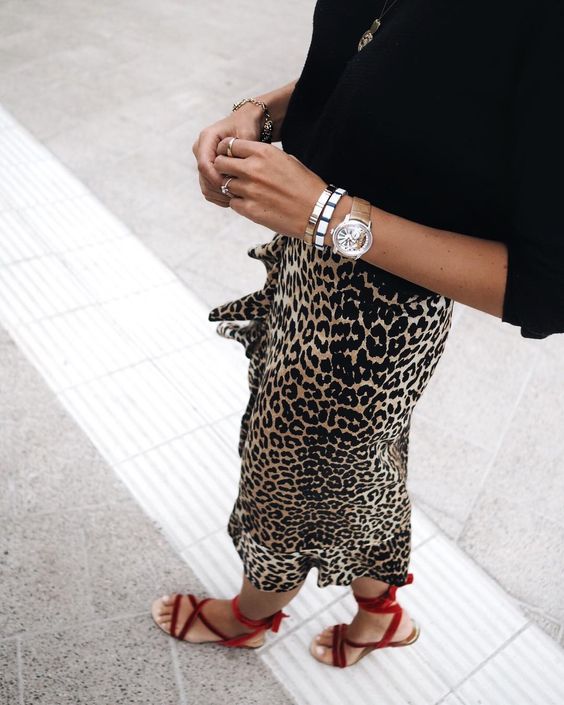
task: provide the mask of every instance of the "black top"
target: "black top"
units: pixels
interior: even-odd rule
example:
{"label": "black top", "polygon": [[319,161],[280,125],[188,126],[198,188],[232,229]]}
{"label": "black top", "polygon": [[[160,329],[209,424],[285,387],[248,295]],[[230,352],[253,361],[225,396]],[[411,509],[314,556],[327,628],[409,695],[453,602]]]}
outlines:
{"label": "black top", "polygon": [[[495,0],[485,3],[463,0],[398,0],[384,18],[372,42],[357,53],[358,39],[380,13],[384,0],[318,0],[313,17],[313,35],[303,70],[293,93],[281,129],[282,146],[327,182],[331,182],[385,210],[420,223],[482,238],[507,242],[509,255],[507,281],[502,320],[521,327],[522,337],[539,338],[564,331],[564,236],[560,202],[564,200],[564,111],[562,93],[564,86],[564,3],[560,0]],[[360,260],[356,261],[377,281],[382,279],[408,292],[436,293]]]}

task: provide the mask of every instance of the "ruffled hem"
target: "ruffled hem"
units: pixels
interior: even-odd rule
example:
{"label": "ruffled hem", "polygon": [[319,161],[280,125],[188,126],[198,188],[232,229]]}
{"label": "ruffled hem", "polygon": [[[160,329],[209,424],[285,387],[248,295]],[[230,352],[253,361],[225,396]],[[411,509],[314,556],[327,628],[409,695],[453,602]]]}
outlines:
{"label": "ruffled hem", "polygon": [[[244,347],[246,356],[249,360],[248,379],[250,394],[247,406],[241,420],[238,451],[241,458],[248,431],[249,421],[265,368],[269,338],[270,319],[272,311],[272,303],[278,284],[281,257],[289,236],[276,233],[268,243],[258,244],[248,249],[247,254],[263,263],[266,269],[266,281],[261,289],[213,308],[208,315],[209,321],[221,321],[215,330],[220,336],[240,342]],[[248,321],[242,324],[238,321]]]}
{"label": "ruffled hem", "polygon": [[[214,308],[210,311],[208,317],[208,321],[221,321],[216,328],[217,333],[224,338],[236,340],[244,346],[246,357],[251,358],[256,350],[261,347],[260,343],[265,341],[271,311],[273,296],[277,286],[280,260],[288,237],[279,233],[275,233],[274,237],[267,243],[258,244],[248,249],[247,253],[251,258],[261,261],[266,269],[266,279],[262,288],[234,300],[229,301]],[[245,325],[236,321],[249,321]]]}
{"label": "ruffled hem", "polygon": [[273,552],[256,541],[242,529],[235,512],[231,515],[228,525],[228,533],[243,564],[245,575],[256,588],[265,591],[284,592],[295,588],[305,580],[312,567],[317,569],[316,585],[320,588],[331,586],[350,586],[353,580],[362,577],[367,577],[400,587],[406,584],[409,568],[411,549],[411,528],[405,529],[378,545],[369,545],[353,548],[345,546],[324,548],[290,552]]}

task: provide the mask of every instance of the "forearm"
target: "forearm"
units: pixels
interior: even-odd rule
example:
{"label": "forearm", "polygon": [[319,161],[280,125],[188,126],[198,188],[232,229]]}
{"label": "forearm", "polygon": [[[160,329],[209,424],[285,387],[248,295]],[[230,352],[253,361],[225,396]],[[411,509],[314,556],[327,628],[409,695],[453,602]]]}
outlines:
{"label": "forearm", "polygon": [[[426,226],[387,212],[372,205],[371,211],[373,242],[372,246],[361,258],[380,268],[469,306],[501,318],[507,275],[507,247],[504,243]],[[325,239],[326,245],[332,245],[330,231],[350,212],[352,200],[351,196],[344,196],[338,204],[328,228]]]}
{"label": "forearm", "polygon": [[256,96],[256,98],[262,101],[267,105],[273,121],[273,126],[272,143],[280,140],[280,128],[285,117],[289,101],[297,81],[297,78],[287,84],[270,92]]}

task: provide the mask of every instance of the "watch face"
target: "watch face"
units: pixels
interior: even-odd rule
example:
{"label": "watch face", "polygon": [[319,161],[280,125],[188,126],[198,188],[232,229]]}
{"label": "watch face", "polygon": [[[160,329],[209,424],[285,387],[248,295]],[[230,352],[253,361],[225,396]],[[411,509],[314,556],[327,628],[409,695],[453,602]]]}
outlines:
{"label": "watch face", "polygon": [[371,244],[371,232],[369,227],[363,223],[355,220],[349,220],[349,222],[344,223],[336,228],[333,235],[334,246],[343,254],[347,256],[359,256],[368,250]]}

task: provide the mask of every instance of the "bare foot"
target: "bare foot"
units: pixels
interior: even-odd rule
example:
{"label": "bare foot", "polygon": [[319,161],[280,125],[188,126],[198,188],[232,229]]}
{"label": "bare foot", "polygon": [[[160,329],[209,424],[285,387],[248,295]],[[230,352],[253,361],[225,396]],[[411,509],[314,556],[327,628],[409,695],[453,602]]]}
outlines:
{"label": "bare foot", "polygon": [[[230,600],[214,599],[204,605],[200,613],[215,627],[229,638],[253,632],[253,628],[248,628],[236,619],[231,608]],[[170,634],[173,607],[176,593],[158,598],[152,604],[151,613],[155,621],[162,630]],[[219,636],[207,628],[199,617],[193,622],[183,640],[193,643],[201,643],[222,640]],[[192,605],[187,595],[182,595],[176,622],[175,634],[179,634],[186,620],[193,611]],[[264,644],[264,632],[244,643],[246,645],[255,647]],[[198,602],[202,601],[197,597]]]}
{"label": "bare foot", "polygon": [[[347,628],[346,635],[350,640],[360,642],[379,641],[383,636],[393,617],[392,613],[371,613],[365,610],[359,609],[353,620]],[[317,660],[330,665],[333,665],[332,650],[332,635],[334,626],[330,626],[317,635],[311,643],[310,652]],[[392,639],[393,642],[400,641],[408,638],[413,633],[414,625],[407,611],[403,609],[402,618]],[[364,647],[353,647],[345,643],[344,647],[347,666],[353,665],[359,659]]]}

